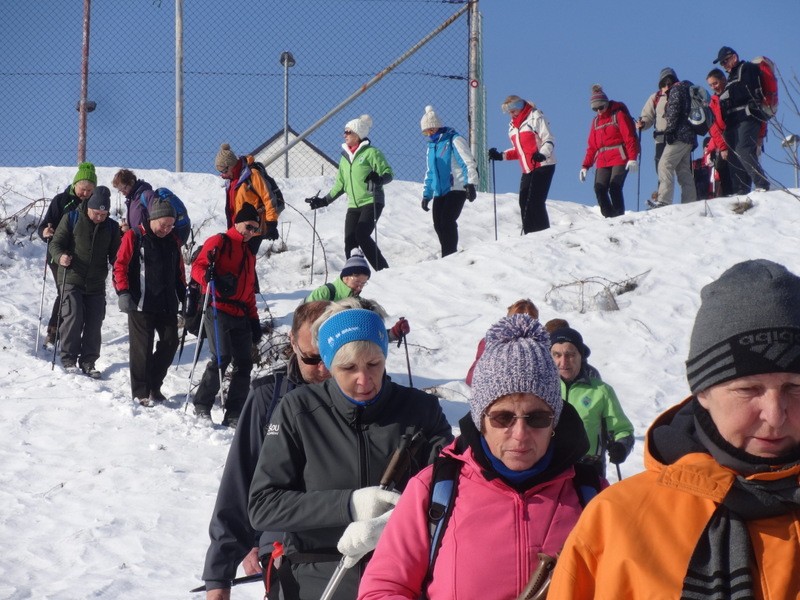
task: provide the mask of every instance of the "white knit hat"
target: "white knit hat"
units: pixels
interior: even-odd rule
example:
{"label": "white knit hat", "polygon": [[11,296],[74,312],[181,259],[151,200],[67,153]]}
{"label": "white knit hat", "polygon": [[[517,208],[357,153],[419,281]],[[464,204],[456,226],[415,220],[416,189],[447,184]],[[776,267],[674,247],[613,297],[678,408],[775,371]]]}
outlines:
{"label": "white knit hat", "polygon": [[346,123],[345,130],[353,131],[361,140],[366,139],[373,124],[372,118],[366,114],[361,115],[361,116]]}
{"label": "white knit hat", "polygon": [[442,127],[442,123],[435,112],[433,106],[429,105],[425,107],[425,113],[421,119],[420,124],[421,129],[423,132],[428,129],[438,129]]}

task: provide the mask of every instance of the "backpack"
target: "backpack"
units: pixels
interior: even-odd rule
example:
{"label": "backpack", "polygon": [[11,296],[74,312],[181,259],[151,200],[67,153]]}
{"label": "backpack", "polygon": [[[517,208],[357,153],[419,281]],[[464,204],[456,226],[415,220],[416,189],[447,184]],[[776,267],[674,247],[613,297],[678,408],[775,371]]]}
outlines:
{"label": "backpack", "polygon": [[266,168],[262,162],[254,161],[249,165],[252,170],[258,172],[264,181],[270,196],[271,203],[277,214],[280,215],[285,208],[285,202],[282,193],[275,180],[267,173]]}
{"label": "backpack", "polygon": [[778,108],[778,85],[776,73],[777,68],[774,62],[770,59],[763,56],[758,56],[751,61],[759,67],[759,78],[761,93],[761,109],[765,119],[771,119],[776,115]]}
{"label": "backpack", "polygon": [[[425,591],[432,577],[433,568],[443,537],[448,522],[453,510],[462,462],[450,456],[439,456],[434,460],[428,507],[428,516],[430,540],[428,569],[422,585],[423,592],[422,597],[426,597]],[[593,466],[580,463],[576,463],[573,481],[578,498],[582,508],[601,491],[601,485],[599,475]],[[464,448],[460,439],[455,449]]]}
{"label": "backpack", "polygon": [[714,121],[714,117],[709,105],[710,95],[708,91],[701,86],[694,85],[689,81],[683,82],[689,87],[690,109],[688,121],[694,133],[700,136],[704,136],[709,132],[710,128]]}
{"label": "backpack", "polygon": [[[191,234],[191,221],[184,203],[170,189],[163,187],[153,190],[153,200],[158,199],[168,201],[172,206],[176,213],[176,218],[174,226],[175,232],[180,239],[182,246],[186,243]],[[145,210],[150,211],[148,205],[143,193],[139,197],[141,203]]]}

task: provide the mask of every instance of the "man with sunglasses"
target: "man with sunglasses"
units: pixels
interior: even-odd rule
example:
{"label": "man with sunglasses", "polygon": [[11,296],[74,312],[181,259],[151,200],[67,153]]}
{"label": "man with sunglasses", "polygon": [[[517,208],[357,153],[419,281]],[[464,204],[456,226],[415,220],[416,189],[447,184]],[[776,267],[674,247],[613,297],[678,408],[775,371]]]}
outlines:
{"label": "man with sunglasses", "polygon": [[561,380],[561,391],[564,401],[574,406],[583,421],[589,440],[589,449],[582,462],[593,465],[601,476],[605,476],[606,468],[605,455],[607,450],[610,463],[619,464],[625,461],[634,444],[634,429],[631,422],[625,414],[613,388],[598,378],[591,377],[586,371],[586,360],[590,354],[590,348],[584,344],[581,334],[572,328],[564,327],[550,333],[551,354],[556,364]]}
{"label": "man with sunglasses", "polygon": [[251,527],[247,511],[249,488],[272,413],[285,394],[301,385],[324,382],[330,375],[312,342],[311,326],[330,303],[325,301],[312,301],[301,305],[294,311],[285,367],[277,369],[268,375],[254,380],[242,411],[221,479],[217,498],[209,527],[211,542],[207,552],[203,578],[206,583],[206,600],[229,600],[231,581],[235,578],[238,565],[242,562],[246,575],[252,575],[262,570],[259,558],[269,556],[273,549],[273,542],[282,540],[282,533],[256,531]]}
{"label": "man with sunglasses", "polygon": [[255,257],[248,244],[260,230],[259,214],[251,204],[244,204],[236,216],[234,224],[227,232],[213,236],[205,241],[199,254],[192,265],[191,278],[200,285],[203,296],[211,285],[214,291],[209,302],[204,322],[211,356],[194,397],[195,415],[211,421],[211,409],[220,387],[220,382],[229,364],[233,366],[228,394],[225,400],[223,425],[236,427],[250,384],[250,374],[253,364],[251,348],[261,340],[262,335],[255,298]]}
{"label": "man with sunglasses", "polygon": [[761,108],[763,93],[760,80],[760,70],[756,64],[746,61],[740,61],[738,55],[731,47],[723,46],[713,63],[719,65],[728,72],[728,79],[723,92],[718,96],[725,125],[724,138],[730,151],[728,157],[730,176],[734,194],[748,194],[753,184],[757,188],[769,190],[770,186],[759,163],[758,148],[761,138],[761,130],[766,118]]}

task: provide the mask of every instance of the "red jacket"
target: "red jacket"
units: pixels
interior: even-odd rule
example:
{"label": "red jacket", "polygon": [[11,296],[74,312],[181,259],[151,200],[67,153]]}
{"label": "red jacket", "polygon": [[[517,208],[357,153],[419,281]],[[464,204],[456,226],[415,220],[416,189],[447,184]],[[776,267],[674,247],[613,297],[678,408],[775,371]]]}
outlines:
{"label": "red jacket", "polygon": [[637,160],[639,148],[635,126],[627,108],[622,102],[610,101],[608,109],[602,113],[597,114],[593,120],[588,138],[586,155],[581,166],[587,169],[595,164],[596,168],[602,168],[623,165],[630,160]]}
{"label": "red jacket", "polygon": [[207,269],[210,263],[210,254],[216,256],[215,269],[215,294],[218,309],[233,316],[241,316],[257,320],[258,314],[255,299],[255,257],[241,235],[233,226],[226,233],[215,235],[205,241],[199,254],[192,264],[191,277],[202,286],[202,294],[206,294],[207,284],[205,278]]}
{"label": "red jacket", "polygon": [[718,95],[714,94],[710,97],[709,106],[714,117],[714,121],[711,126],[709,131],[712,141],[707,148],[708,153],[714,150],[721,151],[726,151],[728,147],[724,139],[725,123],[723,119],[719,97]]}

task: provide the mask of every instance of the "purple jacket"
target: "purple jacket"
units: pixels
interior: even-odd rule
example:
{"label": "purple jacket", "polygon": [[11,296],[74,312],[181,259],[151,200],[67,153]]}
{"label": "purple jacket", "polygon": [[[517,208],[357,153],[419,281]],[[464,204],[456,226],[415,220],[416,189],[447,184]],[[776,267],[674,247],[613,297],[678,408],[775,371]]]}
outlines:
{"label": "purple jacket", "polygon": [[[485,457],[476,458],[476,452],[481,452],[479,444],[471,443],[463,453],[456,451],[458,440],[442,452],[463,462],[453,511],[444,534],[427,593],[429,600],[449,599],[507,600],[518,596],[527,583],[538,562],[537,553],[544,552],[553,556],[562,549],[567,536],[583,511],[573,481],[574,469],[571,465],[579,459],[579,447],[587,443],[580,419],[574,410],[566,404],[554,438],[555,451],[551,465],[524,490],[515,489],[502,478],[487,470]],[[361,581],[358,598],[362,600],[420,598],[422,582],[427,572],[430,537],[427,511],[433,467],[428,467],[410,480],[383,533]],[[479,434],[468,416],[461,421],[462,435],[477,438]]]}
{"label": "purple jacket", "polygon": [[141,198],[143,194],[145,202],[148,207],[153,195],[153,189],[150,183],[143,180],[137,180],[132,190],[125,200],[127,213],[126,218],[131,229],[137,229],[140,225],[144,225],[148,219],[149,215],[146,208],[142,205]]}

